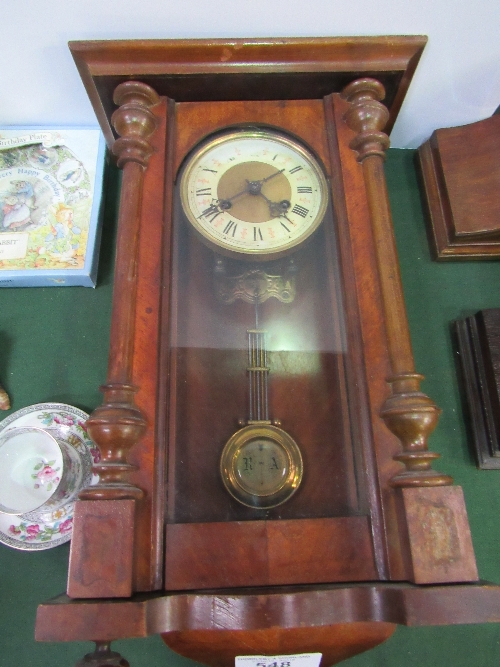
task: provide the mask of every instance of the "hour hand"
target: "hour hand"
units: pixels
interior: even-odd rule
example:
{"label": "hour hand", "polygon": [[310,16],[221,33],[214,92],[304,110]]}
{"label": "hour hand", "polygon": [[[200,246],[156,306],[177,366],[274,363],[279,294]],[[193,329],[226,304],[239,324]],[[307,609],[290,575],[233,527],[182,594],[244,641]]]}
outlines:
{"label": "hour hand", "polygon": [[289,209],[291,205],[288,200],[282,200],[278,202],[274,202],[269,199],[261,192],[260,195],[265,199],[270,211],[270,215],[274,218],[284,217],[288,219],[286,214]]}

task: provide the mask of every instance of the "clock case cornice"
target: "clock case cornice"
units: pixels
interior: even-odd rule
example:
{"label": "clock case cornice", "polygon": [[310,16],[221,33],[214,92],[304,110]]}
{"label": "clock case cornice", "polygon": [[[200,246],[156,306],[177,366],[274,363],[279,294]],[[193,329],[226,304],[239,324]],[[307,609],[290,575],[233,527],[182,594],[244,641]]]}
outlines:
{"label": "clock case cornice", "polygon": [[72,41],[69,46],[109,147],[117,137],[110,120],[114,109],[113,92],[120,83],[129,80],[138,80],[149,85],[160,95],[182,102],[289,99],[320,99],[329,94],[342,91],[353,79],[368,77],[377,79],[385,88],[385,103],[390,115],[384,131],[391,132],[427,40],[426,36],[376,36],[372,37],[219,39],[153,40],[120,40]]}

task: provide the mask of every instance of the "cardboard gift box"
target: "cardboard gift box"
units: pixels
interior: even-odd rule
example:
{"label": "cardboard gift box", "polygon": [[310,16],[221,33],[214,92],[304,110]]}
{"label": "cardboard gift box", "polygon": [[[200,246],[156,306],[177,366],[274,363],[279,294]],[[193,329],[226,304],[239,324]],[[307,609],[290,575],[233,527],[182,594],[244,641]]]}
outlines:
{"label": "cardboard gift box", "polygon": [[11,127],[0,129],[0,287],[66,286],[77,285],[95,287],[99,252],[101,218],[100,214],[105,152],[105,142],[99,129],[77,128],[37,128]]}

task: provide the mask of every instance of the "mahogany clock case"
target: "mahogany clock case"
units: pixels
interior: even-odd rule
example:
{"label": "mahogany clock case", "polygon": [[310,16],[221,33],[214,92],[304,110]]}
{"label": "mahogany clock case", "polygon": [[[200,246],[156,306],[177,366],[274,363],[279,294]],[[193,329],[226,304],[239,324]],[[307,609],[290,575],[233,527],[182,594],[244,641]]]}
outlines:
{"label": "mahogany clock case", "polygon": [[[161,588],[168,590],[389,579],[421,582],[475,580],[476,573],[468,529],[460,530],[464,541],[449,542],[454,566],[429,565],[418,515],[438,497],[454,504],[450,516],[467,526],[460,489],[447,488],[453,479],[430,468],[437,455],[427,451],[427,437],[436,424],[440,409],[418,389],[421,376],[415,373],[382,165],[389,138],[381,129],[392,126],[425,42],[425,37],[379,38],[75,43],[70,46],[108,140],[112,142],[111,122],[121,136],[112,145],[124,170],[109,367],[104,403],[89,419],[90,432],[103,451],[100,488],[83,492],[79,503],[68,590],[73,597],[94,597],[103,585],[108,597]],[[309,243],[297,249],[296,301],[285,309],[272,298],[261,305],[262,315],[271,328],[288,312],[290,323],[280,323],[280,336],[310,328],[308,347],[291,351],[283,341],[270,350],[271,419],[278,419],[303,450],[305,476],[296,494],[266,519],[251,509],[236,506],[223,487],[218,471],[221,449],[245,418],[241,348],[248,316],[245,302],[224,309],[213,300],[213,255],[181,223],[175,185],[184,158],[212,133],[247,124],[274,128],[301,142],[316,155],[331,183],[330,213]],[[92,558],[88,538],[100,517],[130,546],[123,550],[119,569],[95,534],[100,555]],[[305,99],[279,99],[281,76],[307,74],[308,88],[299,89]],[[208,100],[203,90],[193,102],[192,76],[205,75],[214,83]],[[255,74],[268,82],[260,95],[255,91]],[[116,79],[113,117],[105,114]],[[333,90],[326,97],[320,84],[326,73]],[[387,86],[367,76],[375,67]],[[288,369],[302,363],[303,373],[290,373]],[[163,98],[148,83],[153,75]],[[242,94],[245,81],[254,100]],[[339,91],[349,74],[352,83]],[[380,103],[388,94],[390,109]],[[413,487],[434,487],[422,493]],[[294,400],[294,390],[305,400]]]}
{"label": "mahogany clock case", "polygon": [[[339,94],[347,80],[377,73],[386,86],[387,126],[392,127],[424,45],[425,37],[329,39],[101,42],[71,43],[71,49],[110,146],[114,140],[111,116],[113,90],[133,77],[167,95],[151,106],[157,128],[148,140],[153,149],[143,174],[128,162],[126,179],[144,178],[142,201],[133,200],[138,214],[132,212],[128,198],[139,189],[131,180],[122,216],[137,217],[136,230],[121,252],[131,257],[131,243],[137,243],[137,309],[128,303],[130,290],[116,287],[120,313],[128,311],[126,328],[113,314],[110,387],[117,379],[139,387],[134,400],[149,426],[129,461],[139,468],[128,479],[147,494],[136,503],[133,580],[115,591],[232,586],[407,578],[393,494],[382,490],[401,467],[392,457],[398,452],[398,440],[383,428],[377,412],[387,391],[385,379],[391,376],[373,253],[366,191],[356,152],[349,145],[355,135],[344,120],[350,104]],[[304,458],[304,479],[294,498],[271,512],[280,521],[266,521],[250,509],[237,506],[224,489],[218,472],[221,449],[245,417],[244,378],[241,350],[248,325],[248,304],[238,302],[230,308],[216,303],[213,292],[213,255],[183,226],[173,185],[186,154],[218,130],[247,123],[273,127],[303,142],[317,156],[331,182],[331,199],[328,217],[309,244],[297,250],[297,298],[289,308],[271,299],[262,304],[262,317],[279,321],[278,312],[286,312],[297,335],[306,322],[311,331],[309,349],[285,354],[270,349],[271,418],[279,419],[299,444]],[[76,545],[70,569],[70,592],[77,597],[92,595],[83,572],[89,566],[98,580],[105,554],[93,565],[78,558]],[[142,92],[133,85],[113,119],[123,129],[137,117],[131,100]],[[184,333],[198,330],[202,322],[207,337],[199,346],[183,344]],[[289,373],[292,365],[309,365],[309,373]],[[177,224],[180,243],[173,243],[171,223]],[[222,330],[231,345],[218,351]],[[193,86],[203,76],[210,86]],[[85,503],[80,508],[91,511],[99,506]],[[218,316],[200,317],[209,308]],[[122,138],[117,144],[125,149],[128,139]],[[297,534],[305,535],[297,551]],[[113,591],[108,575],[105,590]],[[376,471],[375,456],[382,456]]]}

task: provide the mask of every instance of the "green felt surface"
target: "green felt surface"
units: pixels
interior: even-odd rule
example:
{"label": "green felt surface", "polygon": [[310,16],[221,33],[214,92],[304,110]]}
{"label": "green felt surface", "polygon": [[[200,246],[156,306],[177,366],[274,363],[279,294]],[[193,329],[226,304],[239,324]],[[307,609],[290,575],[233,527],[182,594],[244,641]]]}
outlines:
{"label": "green felt surface", "polygon": [[[415,151],[390,150],[386,169],[417,370],[427,377],[422,387],[444,410],[430,447],[443,456],[435,467],[449,473],[464,490],[481,579],[500,582],[500,471],[477,471],[471,454],[460,400],[450,322],[480,309],[500,306],[500,262],[438,263],[431,261],[414,165]],[[0,288],[0,378],[12,398],[14,410],[42,401],[60,401],[90,411],[100,403],[99,384],[105,380],[112,287],[112,255],[118,179],[114,169],[110,176],[98,287],[94,290],[87,288]],[[65,590],[69,545],[41,552],[20,552],[0,544],[0,667],[70,667],[93,647],[91,643],[35,643],[33,635],[37,604]],[[490,625],[420,628],[400,627],[388,642],[349,661],[352,667],[387,666],[423,667],[451,664],[455,667],[491,667],[500,663],[500,625]],[[188,667],[195,664],[168,651],[158,636],[140,640],[119,641],[112,645],[131,662],[131,667],[149,667],[167,664],[171,667]]]}

